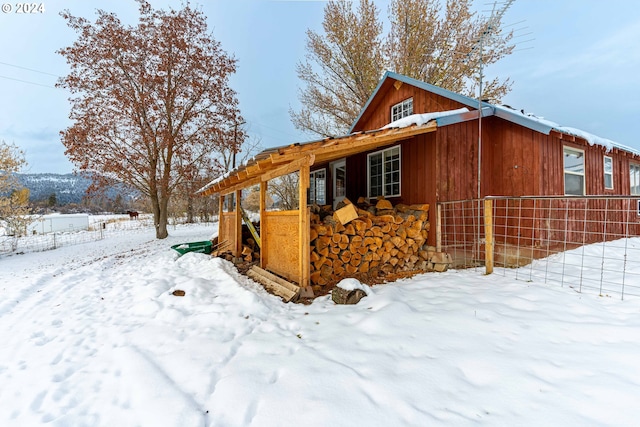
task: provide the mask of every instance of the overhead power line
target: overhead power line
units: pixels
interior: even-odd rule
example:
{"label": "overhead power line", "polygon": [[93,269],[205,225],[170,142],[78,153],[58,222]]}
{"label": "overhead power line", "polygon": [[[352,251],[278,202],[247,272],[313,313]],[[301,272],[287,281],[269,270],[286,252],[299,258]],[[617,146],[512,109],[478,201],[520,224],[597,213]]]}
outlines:
{"label": "overhead power line", "polygon": [[60,89],[54,86],[38,83],[32,82],[20,79],[12,78],[13,77],[4,76],[0,75],[0,79],[1,78],[9,80],[16,81],[28,84],[40,86],[55,89]]}
{"label": "overhead power line", "polygon": [[41,74],[52,76],[58,78],[60,77],[58,75],[42,71],[37,70],[30,68],[25,67],[7,63],[3,62],[0,62],[1,65],[3,65],[11,67],[25,70]]}

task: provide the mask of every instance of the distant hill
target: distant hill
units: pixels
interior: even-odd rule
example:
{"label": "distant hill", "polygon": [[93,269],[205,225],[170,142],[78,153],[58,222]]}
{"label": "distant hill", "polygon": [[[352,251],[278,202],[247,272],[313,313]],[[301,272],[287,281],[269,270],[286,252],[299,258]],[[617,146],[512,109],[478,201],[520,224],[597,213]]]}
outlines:
{"label": "distant hill", "polygon": [[[16,174],[20,184],[30,190],[30,201],[46,200],[55,192],[57,204],[62,205],[72,203],[80,203],[85,196],[87,190],[91,183],[91,180],[81,176],[70,174],[38,173],[40,174]],[[109,197],[114,197],[119,193],[125,196],[135,196],[136,190],[125,190],[113,187],[106,192]]]}

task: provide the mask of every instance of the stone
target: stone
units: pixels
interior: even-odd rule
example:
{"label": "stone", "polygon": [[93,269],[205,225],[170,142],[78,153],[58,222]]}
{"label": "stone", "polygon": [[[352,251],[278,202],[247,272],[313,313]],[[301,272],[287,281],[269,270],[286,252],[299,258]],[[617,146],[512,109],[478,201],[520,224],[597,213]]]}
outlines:
{"label": "stone", "polygon": [[348,305],[357,304],[366,294],[363,290],[359,289],[351,290],[346,290],[339,287],[335,287],[332,291],[332,300],[337,304],[350,304]]}

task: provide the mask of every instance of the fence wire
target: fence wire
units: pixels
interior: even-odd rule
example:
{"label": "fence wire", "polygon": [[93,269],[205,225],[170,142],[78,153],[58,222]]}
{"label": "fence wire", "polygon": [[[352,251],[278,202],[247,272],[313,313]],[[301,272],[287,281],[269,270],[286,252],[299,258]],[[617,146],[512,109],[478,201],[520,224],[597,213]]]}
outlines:
{"label": "fence wire", "polygon": [[[0,256],[4,255],[47,251],[63,247],[98,241],[107,238],[129,233],[144,232],[155,229],[152,215],[141,215],[139,219],[131,220],[127,215],[104,215],[97,218],[90,218],[89,230],[56,232],[52,233],[36,234],[25,236],[14,236],[0,235]],[[186,218],[170,218],[169,227],[186,223]],[[206,220],[196,218],[195,222],[209,223],[213,220],[217,221],[217,216]]]}
{"label": "fence wire", "polygon": [[472,200],[444,203],[440,204],[441,249],[451,255],[456,268],[477,268],[485,264],[486,250],[485,221],[483,210],[485,200],[489,200],[492,214],[493,256],[496,273],[511,276],[517,279],[535,282],[554,283],[570,287],[578,292],[595,292],[603,296],[640,296],[640,215],[638,199],[629,197],[531,197],[509,198],[492,197],[481,200]]}

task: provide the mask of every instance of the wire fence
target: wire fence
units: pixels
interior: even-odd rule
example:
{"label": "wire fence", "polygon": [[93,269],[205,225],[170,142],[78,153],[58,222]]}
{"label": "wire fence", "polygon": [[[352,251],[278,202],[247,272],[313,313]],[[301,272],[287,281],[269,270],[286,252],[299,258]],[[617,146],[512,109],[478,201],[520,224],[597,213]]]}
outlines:
{"label": "wire fence", "polygon": [[578,292],[591,291],[603,296],[640,296],[640,204],[637,198],[613,196],[609,197],[527,197],[513,198],[499,197],[443,203],[438,208],[439,246],[451,255],[456,268],[478,268],[492,262],[498,274],[508,275],[520,280],[558,284],[570,287]]}
{"label": "wire fence", "polygon": [[[24,236],[14,236],[0,235],[0,256],[4,255],[53,250],[62,247],[75,245],[98,241],[107,238],[127,234],[141,232],[147,232],[155,229],[152,215],[140,215],[138,219],[130,219],[128,215],[99,215],[94,217],[90,216],[88,230],[67,231],[35,234]],[[168,227],[186,223],[186,218],[170,218]],[[217,217],[202,221],[197,217],[195,222],[202,222],[211,223],[217,221]]]}

